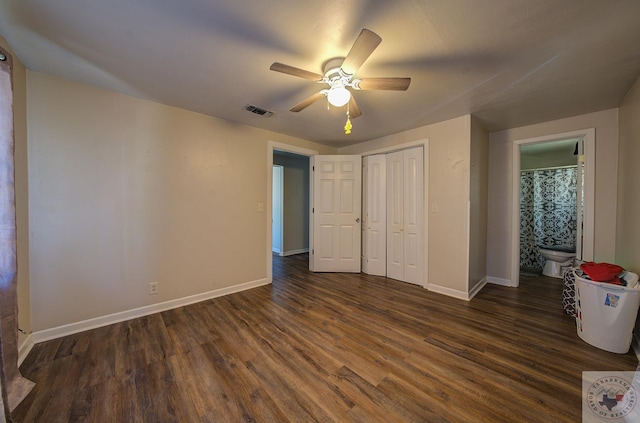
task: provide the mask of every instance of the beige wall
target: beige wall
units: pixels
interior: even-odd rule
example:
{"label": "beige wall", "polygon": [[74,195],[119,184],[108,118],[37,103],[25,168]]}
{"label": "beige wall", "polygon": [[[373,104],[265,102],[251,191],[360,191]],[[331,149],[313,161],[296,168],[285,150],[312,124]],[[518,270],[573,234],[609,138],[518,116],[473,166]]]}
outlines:
{"label": "beige wall", "polygon": [[[14,105],[15,173],[16,217],[17,235],[17,258],[18,272],[17,276],[18,318],[19,327],[29,333],[31,329],[30,299],[29,250],[28,176],[27,155],[27,108],[26,104],[27,90],[27,83],[26,70],[4,39],[0,36],[0,45],[13,55],[13,99]],[[22,345],[25,340],[25,335],[19,333],[18,345]]]}
{"label": "beige wall", "polygon": [[618,196],[616,252],[615,256],[616,262],[627,269],[640,274],[640,186],[639,182],[640,144],[640,78],[627,94],[619,110],[619,124],[620,130],[618,172]]}
{"label": "beige wall", "polygon": [[521,170],[531,170],[535,169],[557,167],[572,166],[576,166],[577,158],[573,153],[574,147],[572,146],[571,151],[556,151],[537,153],[531,153],[527,154],[521,153]]}
{"label": "beige wall", "polygon": [[[640,78],[628,92],[619,110],[619,129],[620,133],[619,144],[618,181],[617,235],[616,240],[616,263],[635,273],[640,274],[640,184],[638,184],[638,162],[640,158]],[[634,331],[636,336],[634,347],[638,352],[637,343],[640,338],[640,316],[638,314]]]}
{"label": "beige wall", "polygon": [[618,113],[617,108],[498,132],[490,134],[489,151],[488,232],[487,275],[491,277],[510,280],[512,253],[511,249],[512,171],[512,150],[514,141],[591,128],[595,128],[595,168],[595,208],[594,261],[614,262],[615,253],[618,147]]}
{"label": "beige wall", "polygon": [[[427,194],[428,220],[428,282],[431,288],[439,287],[451,294],[466,294],[468,290],[467,260],[468,248],[468,209],[470,186],[470,135],[471,115],[461,117],[403,132],[353,146],[341,148],[339,154],[360,154],[426,139],[429,143],[428,160],[428,190]],[[434,203],[438,209],[437,213],[430,212]]]}
{"label": "beige wall", "polygon": [[[269,140],[330,153],[336,150],[302,140],[127,96],[29,71],[28,75],[29,181],[30,190],[32,322],[34,330],[41,330],[266,278],[267,228],[266,213],[258,211],[258,202],[267,204],[267,144]],[[152,280],[159,282],[159,295],[148,296],[149,284]]]}
{"label": "beige wall", "polygon": [[[121,311],[266,278],[266,216],[257,211],[257,202],[266,202],[267,140],[276,141],[331,154],[337,151],[321,145],[126,96],[28,71],[29,186],[27,191],[25,70],[16,70],[16,181],[18,208],[20,323],[23,328],[41,330]],[[619,233],[616,245],[616,203],[618,128],[618,110],[605,111],[493,133],[488,141],[488,185],[482,179],[486,134],[469,115],[340,149],[339,154],[359,154],[428,139],[428,283],[464,294],[485,274],[499,278],[509,278],[511,257],[511,148],[515,140],[596,127],[596,261],[637,260],[637,232]],[[621,108],[621,181],[632,177],[637,148],[638,83]],[[632,191],[636,186],[621,184],[619,222],[630,222],[640,208]],[[488,190],[486,273],[480,261],[482,257],[483,190]],[[159,281],[160,294],[148,296],[148,282]],[[31,220],[31,247],[29,251],[29,215]],[[29,268],[32,296],[29,302]],[[28,312],[31,303],[32,323]]]}
{"label": "beige wall", "polygon": [[486,268],[487,246],[487,201],[488,179],[488,147],[489,135],[476,118],[472,117],[470,153],[471,158],[470,193],[470,212],[469,223],[470,227],[469,250],[469,281],[468,289],[471,290],[487,276]]}
{"label": "beige wall", "polygon": [[310,159],[307,157],[288,154],[282,154],[274,152],[273,164],[278,164],[283,166],[284,179],[283,218],[283,250],[284,254],[295,252],[300,252],[309,248],[309,207],[310,201],[309,194],[310,174],[309,169]]}

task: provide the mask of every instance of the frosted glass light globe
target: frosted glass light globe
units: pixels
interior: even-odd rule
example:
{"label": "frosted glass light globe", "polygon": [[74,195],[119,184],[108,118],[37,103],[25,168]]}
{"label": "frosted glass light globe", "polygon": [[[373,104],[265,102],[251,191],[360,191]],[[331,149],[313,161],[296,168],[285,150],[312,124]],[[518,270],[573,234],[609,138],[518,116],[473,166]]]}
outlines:
{"label": "frosted glass light globe", "polygon": [[330,89],[327,95],[330,104],[336,107],[341,107],[347,104],[350,100],[351,94],[345,87],[336,87]]}

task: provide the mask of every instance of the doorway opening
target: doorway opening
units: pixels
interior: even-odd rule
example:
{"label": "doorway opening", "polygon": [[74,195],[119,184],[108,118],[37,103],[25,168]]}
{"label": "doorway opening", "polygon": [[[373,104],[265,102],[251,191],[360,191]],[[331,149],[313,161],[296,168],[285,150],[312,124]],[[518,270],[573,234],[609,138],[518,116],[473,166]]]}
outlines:
{"label": "doorway opening", "polygon": [[274,172],[272,202],[273,215],[272,220],[273,224],[272,239],[275,253],[285,256],[309,252],[309,225],[310,181],[309,157],[288,152],[274,151],[273,156],[274,165],[273,166]]}
{"label": "doorway opening", "polygon": [[[267,222],[266,247],[266,264],[267,280],[272,283],[273,277],[273,248],[274,237],[273,233],[274,215],[273,211],[274,205],[274,195],[273,191],[274,177],[274,165],[281,165],[283,169],[282,207],[283,211],[282,228],[282,246],[280,254],[285,255],[301,253],[308,251],[309,233],[310,194],[311,185],[308,179],[300,181],[299,177],[305,173],[310,176],[310,158],[319,153],[316,151],[280,143],[269,141],[267,149],[267,171],[266,175],[267,185],[266,205],[265,209]],[[294,190],[289,194],[286,185],[287,176],[292,176]],[[295,210],[288,220],[287,203],[291,203],[291,207]],[[303,245],[306,237],[306,247],[298,245]],[[305,214],[307,220],[305,225]],[[289,224],[291,228],[287,230]],[[297,244],[301,240],[302,244]],[[290,235],[291,239],[286,238]]]}
{"label": "doorway opening", "polygon": [[520,275],[541,274],[561,278],[561,266],[545,266],[545,260],[542,256],[550,250],[563,252],[553,255],[572,256],[564,265],[575,258],[588,261],[593,259],[594,208],[595,162],[595,131],[591,129],[516,141],[513,150],[512,266],[511,277],[513,286],[518,286]]}

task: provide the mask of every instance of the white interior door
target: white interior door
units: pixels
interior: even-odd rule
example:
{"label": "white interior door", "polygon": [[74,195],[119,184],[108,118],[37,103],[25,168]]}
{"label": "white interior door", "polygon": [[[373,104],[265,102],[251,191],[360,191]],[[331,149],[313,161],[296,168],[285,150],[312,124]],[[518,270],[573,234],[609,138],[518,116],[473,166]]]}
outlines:
{"label": "white interior door", "polygon": [[274,165],[273,168],[272,204],[272,251],[278,254],[282,255],[284,250],[283,245],[283,201],[284,197],[283,193],[284,187],[284,179],[283,166],[278,165]]}
{"label": "white interior door", "polygon": [[404,238],[403,234],[404,230],[404,194],[403,151],[388,154],[386,159],[387,173],[387,276],[394,279],[400,280],[404,280]]}
{"label": "white interior door", "polygon": [[363,237],[363,260],[362,267],[364,272],[371,275],[386,276],[386,159],[385,155],[375,155],[363,158]]}
{"label": "white interior door", "polygon": [[394,279],[421,285],[423,284],[424,220],[423,216],[424,192],[423,147],[419,147],[387,154],[387,276]]}
{"label": "white interior door", "polygon": [[311,258],[313,262],[311,267],[313,271],[342,272],[360,272],[361,266],[361,194],[362,174],[361,157],[340,155],[322,156],[313,156],[313,197],[312,216],[313,240]]}
{"label": "white interior door", "polygon": [[403,281],[421,285],[423,280],[423,203],[424,190],[423,167],[423,148],[414,148],[412,149],[403,151],[404,155],[403,162],[404,192],[403,204],[404,240],[404,276]]}

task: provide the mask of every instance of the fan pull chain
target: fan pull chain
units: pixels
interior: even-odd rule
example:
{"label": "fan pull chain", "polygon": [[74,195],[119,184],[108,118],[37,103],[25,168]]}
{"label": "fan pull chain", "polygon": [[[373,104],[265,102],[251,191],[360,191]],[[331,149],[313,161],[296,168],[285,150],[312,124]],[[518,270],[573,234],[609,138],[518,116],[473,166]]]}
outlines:
{"label": "fan pull chain", "polygon": [[352,125],[352,124],[349,117],[349,113],[347,113],[347,120],[344,128],[345,130],[345,134],[347,134],[347,135],[351,133]]}
{"label": "fan pull chain", "polygon": [[347,111],[346,116],[347,114],[347,119],[346,123],[344,127],[345,133],[347,135],[351,133],[352,125],[351,120],[350,122],[349,104],[347,104]]}

